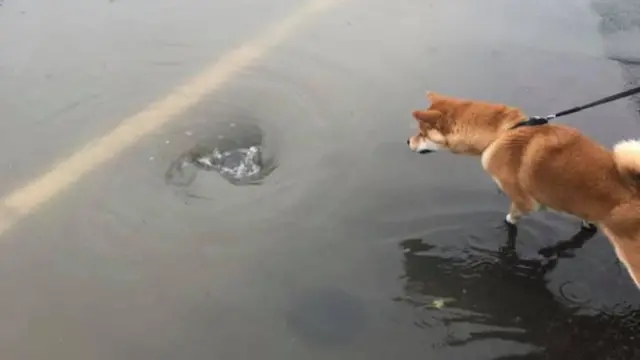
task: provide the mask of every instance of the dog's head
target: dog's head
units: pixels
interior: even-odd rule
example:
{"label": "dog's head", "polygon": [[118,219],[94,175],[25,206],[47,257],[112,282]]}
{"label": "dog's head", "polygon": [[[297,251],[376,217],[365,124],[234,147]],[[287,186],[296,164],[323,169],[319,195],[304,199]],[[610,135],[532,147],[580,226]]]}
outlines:
{"label": "dog's head", "polygon": [[429,153],[444,149],[454,153],[473,155],[480,155],[489,144],[495,140],[500,133],[527,117],[519,109],[502,105],[454,98],[435,93],[429,92],[427,97],[431,104],[426,110],[418,110],[413,112],[413,116],[418,123],[418,133],[407,140],[409,146],[413,151],[423,154]]}

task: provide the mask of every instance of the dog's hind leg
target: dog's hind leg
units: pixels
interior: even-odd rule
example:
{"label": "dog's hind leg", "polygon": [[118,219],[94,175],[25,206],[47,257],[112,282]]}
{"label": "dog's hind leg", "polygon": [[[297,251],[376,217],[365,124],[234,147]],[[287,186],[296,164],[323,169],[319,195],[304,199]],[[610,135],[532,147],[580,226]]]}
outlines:
{"label": "dog's hind leg", "polygon": [[581,229],[585,231],[597,231],[597,225],[594,223],[584,220],[582,220],[581,223]]}
{"label": "dog's hind leg", "polygon": [[523,216],[527,214],[533,210],[532,208],[527,208],[524,202],[520,202],[512,201],[509,211],[505,219],[506,222],[511,225],[515,225]]}

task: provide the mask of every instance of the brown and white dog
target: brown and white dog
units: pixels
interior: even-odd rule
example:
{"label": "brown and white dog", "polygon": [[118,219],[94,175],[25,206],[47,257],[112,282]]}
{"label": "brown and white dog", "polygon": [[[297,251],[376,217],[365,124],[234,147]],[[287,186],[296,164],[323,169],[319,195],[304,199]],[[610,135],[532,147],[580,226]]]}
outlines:
{"label": "brown and white dog", "polygon": [[412,150],[419,153],[428,153],[440,150],[447,150],[453,153],[480,156],[483,167],[512,202],[505,222],[514,225],[524,214],[546,208],[576,216],[583,220],[584,225],[597,224],[605,233],[614,247],[618,257],[625,265],[636,285],[640,288],[640,141],[623,141],[615,145],[612,152],[572,127],[555,124],[513,127],[528,117],[518,108],[497,104],[454,98],[431,92],[426,95],[432,104],[425,110],[414,111],[413,115],[419,125],[419,133],[409,138],[407,142]]}

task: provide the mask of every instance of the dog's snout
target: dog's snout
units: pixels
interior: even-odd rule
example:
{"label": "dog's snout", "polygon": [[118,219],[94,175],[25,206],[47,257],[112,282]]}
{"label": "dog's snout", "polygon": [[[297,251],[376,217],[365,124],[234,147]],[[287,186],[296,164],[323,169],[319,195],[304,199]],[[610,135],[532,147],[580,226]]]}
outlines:
{"label": "dog's snout", "polygon": [[410,139],[407,139],[406,142],[407,145],[410,145]]}

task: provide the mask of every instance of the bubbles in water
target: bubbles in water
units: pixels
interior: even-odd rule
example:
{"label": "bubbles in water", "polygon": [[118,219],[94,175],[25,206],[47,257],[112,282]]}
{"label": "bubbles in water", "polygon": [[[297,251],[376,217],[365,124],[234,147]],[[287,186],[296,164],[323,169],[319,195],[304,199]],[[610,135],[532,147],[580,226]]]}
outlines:
{"label": "bubbles in water", "polygon": [[261,150],[256,146],[252,146],[248,148],[241,148],[222,152],[216,148],[210,154],[206,154],[195,159],[195,163],[199,166],[207,170],[211,170],[218,171],[222,176],[231,178],[235,180],[239,181],[253,177],[259,174],[262,168]]}

